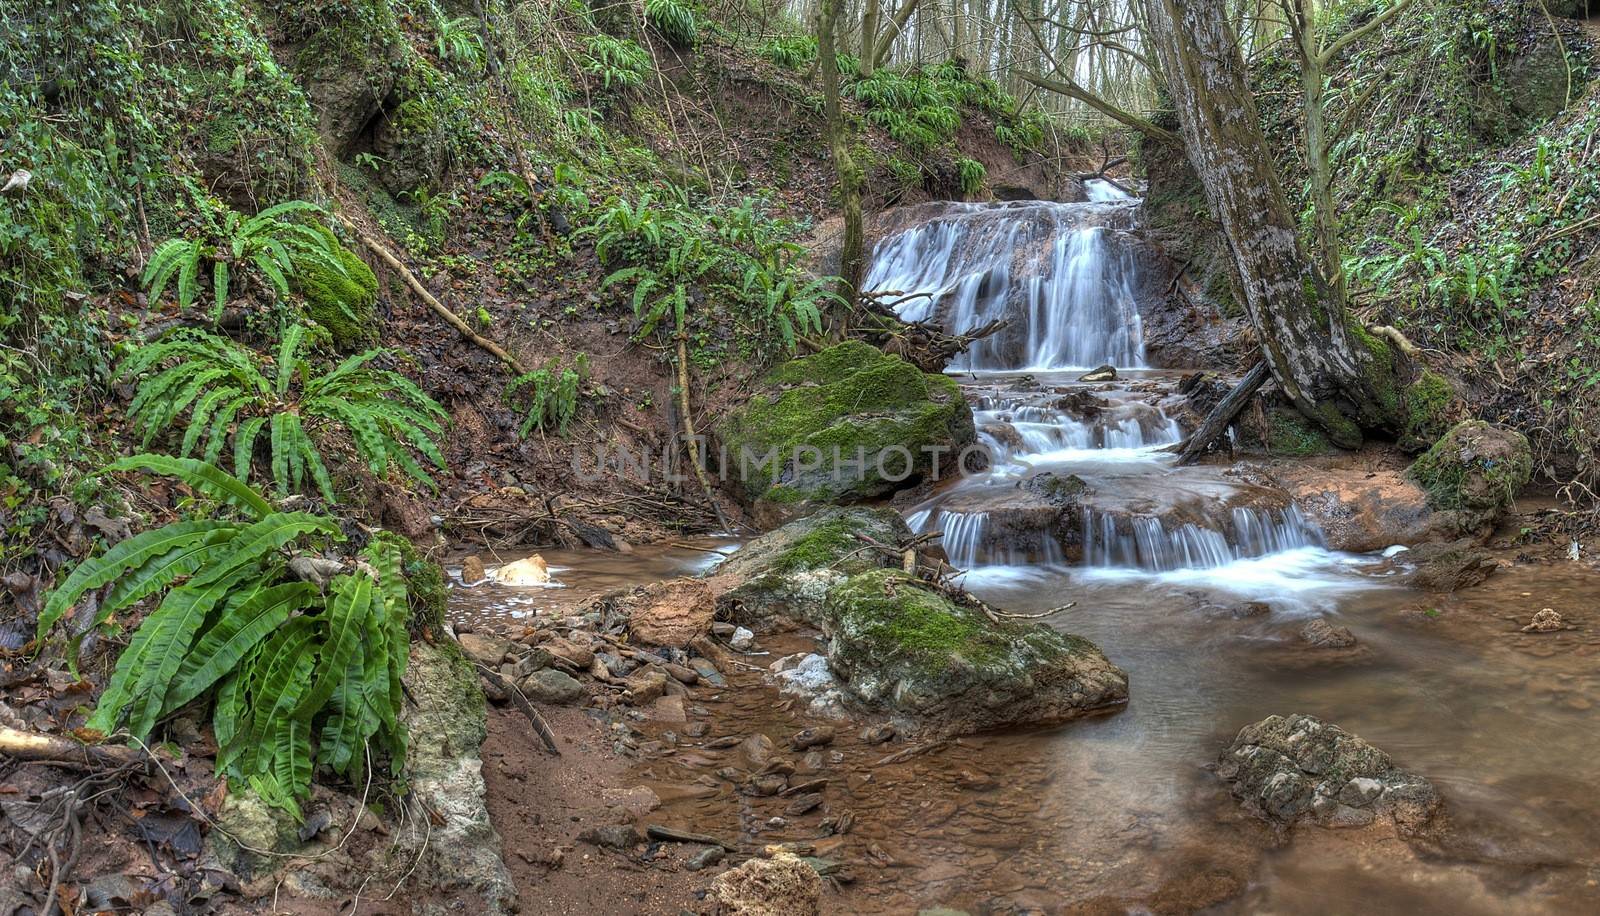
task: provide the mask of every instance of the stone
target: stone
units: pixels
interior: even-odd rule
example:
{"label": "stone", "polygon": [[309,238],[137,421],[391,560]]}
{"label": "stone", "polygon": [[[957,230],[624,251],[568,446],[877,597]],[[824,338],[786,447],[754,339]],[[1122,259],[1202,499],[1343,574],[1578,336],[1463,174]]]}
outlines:
{"label": "stone", "polygon": [[532,673],[518,683],[518,687],[531,702],[555,705],[571,705],[583,699],[587,694],[581,683],[566,673],[555,669],[543,669]]}
{"label": "stone", "polygon": [[832,743],[836,736],[835,728],[829,726],[819,726],[802,730],[791,737],[789,743],[792,748],[798,751],[804,751],[814,747],[824,746]]}
{"label": "stone", "polygon": [[628,678],[625,683],[634,704],[640,706],[648,705],[664,695],[668,679],[666,674],[656,667],[648,667]]}
{"label": "stone", "polygon": [[708,659],[696,657],[690,661],[690,666],[702,680],[709,684],[719,687],[727,687],[727,682],[715,664]]}
{"label": "stone", "polygon": [[535,671],[553,667],[553,657],[550,652],[542,647],[537,647],[527,651],[510,664],[511,671],[505,675],[514,681],[525,677]]}
{"label": "stone", "polygon": [[738,627],[729,639],[729,646],[737,651],[747,652],[753,649],[755,645],[754,634],[751,630],[743,627]]}
{"label": "stone", "polygon": [[862,729],[859,736],[863,742],[873,745],[885,743],[894,739],[896,735],[896,730],[893,724],[885,722],[867,726]]}
{"label": "stone", "polygon": [[1429,504],[1437,509],[1468,513],[1486,523],[1493,521],[1511,506],[1517,493],[1531,478],[1532,461],[1529,443],[1522,433],[1489,424],[1480,420],[1468,420],[1456,425],[1413,463],[1406,473],[1427,492]]}
{"label": "stone", "polygon": [[1108,364],[1093,369],[1079,377],[1078,381],[1087,383],[1113,381],[1118,378],[1117,370],[1112,366]]}
{"label": "stone", "polygon": [[823,802],[824,798],[821,793],[805,793],[794,797],[784,811],[784,815],[791,818],[805,815],[820,806]]}
{"label": "stone", "polygon": [[714,596],[704,579],[680,578],[648,584],[624,593],[611,595],[603,599],[610,609],[628,621],[628,626],[636,641],[642,644],[683,648],[709,631],[715,609]]}
{"label": "stone", "polygon": [[687,861],[686,866],[690,871],[700,871],[720,863],[725,857],[725,851],[719,846],[706,846],[694,853]]}
{"label": "stone", "polygon": [[779,851],[769,859],[754,858],[718,876],[712,881],[708,897],[722,907],[720,911],[727,916],[821,916],[822,879],[815,870],[794,854]]}
{"label": "stone", "polygon": [[747,769],[753,771],[762,770],[769,762],[775,750],[774,742],[765,734],[757,733],[749,736],[739,743],[738,748],[739,757]]}
{"label": "stone", "polygon": [[[812,355],[781,364],[763,379],[757,391],[715,425],[715,432],[730,458],[732,485],[763,527],[802,515],[819,504],[844,504],[883,497],[920,481],[953,474],[960,451],[977,442],[972,413],[953,378],[928,372],[860,341],[847,341]],[[840,467],[832,460],[836,451],[849,465]]]}
{"label": "stone", "polygon": [[592,649],[567,638],[556,637],[540,643],[539,648],[549,653],[552,658],[560,660],[579,670],[587,670],[596,656]]}
{"label": "stone", "polygon": [[458,634],[458,641],[469,659],[476,663],[496,670],[515,646],[511,640],[491,635],[467,632]]}
{"label": "stone", "polygon": [[552,581],[546,561],[539,555],[535,554],[528,557],[505,565],[493,571],[493,578],[498,584],[515,587],[545,585]]}
{"label": "stone", "polygon": [[856,574],[830,591],[822,613],[824,634],[829,638],[827,663],[855,699],[875,708],[918,717],[925,729],[946,736],[1004,727],[1045,727],[1121,706],[1127,702],[1127,676],[1088,641],[1031,621],[992,622],[979,610],[890,570]]}
{"label": "stone", "polygon": [[580,841],[599,847],[622,851],[628,851],[643,841],[643,837],[633,824],[613,824],[587,828],[578,835]]}
{"label": "stone", "polygon": [[770,773],[751,777],[741,788],[741,792],[747,795],[759,797],[768,797],[780,794],[787,786],[787,777],[780,773]]}
{"label": "stone", "polygon": [[1404,552],[1403,561],[1415,568],[1407,583],[1414,587],[1433,591],[1450,592],[1478,584],[1490,576],[1499,566],[1493,553],[1477,545],[1476,539],[1463,538],[1445,543],[1422,543]]}
{"label": "stone", "polygon": [[479,556],[473,555],[466,558],[463,562],[460,577],[462,584],[470,586],[486,581],[488,577],[483,561]]}
{"label": "stone", "polygon": [[1436,790],[1424,778],[1397,768],[1387,754],[1354,735],[1313,717],[1298,715],[1274,716],[1245,727],[1220,757],[1216,771],[1249,812],[1287,827],[1304,821],[1325,826],[1356,826],[1381,820],[1391,823],[1402,835],[1417,835],[1429,826],[1442,803]]}
{"label": "stone", "polygon": [[1551,608],[1543,608],[1532,617],[1531,622],[1521,628],[1521,632],[1533,632],[1538,633],[1553,632],[1571,628],[1560,614]]}
{"label": "stone", "polygon": [[1347,627],[1333,625],[1323,618],[1317,618],[1307,623],[1300,631],[1300,637],[1311,646],[1318,648],[1347,648],[1356,644],[1357,640]]}

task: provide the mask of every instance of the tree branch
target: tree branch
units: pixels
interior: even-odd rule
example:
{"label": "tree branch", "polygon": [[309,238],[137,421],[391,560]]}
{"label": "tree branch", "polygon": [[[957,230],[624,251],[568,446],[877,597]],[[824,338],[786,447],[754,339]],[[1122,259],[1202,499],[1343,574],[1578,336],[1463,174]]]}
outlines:
{"label": "tree branch", "polygon": [[1026,72],[1019,71],[1016,75],[1021,79],[1039,88],[1079,100],[1100,113],[1124,125],[1140,131],[1148,136],[1176,146],[1182,146],[1180,138],[1175,134],[1160,127],[1147,120],[1113,105],[1074,82],[1047,78]]}
{"label": "tree branch", "polygon": [[1319,64],[1325,66],[1336,57],[1339,52],[1382,26],[1401,12],[1410,7],[1415,0],[1399,0],[1395,4],[1376,16],[1364,25],[1344,35],[1317,54]]}

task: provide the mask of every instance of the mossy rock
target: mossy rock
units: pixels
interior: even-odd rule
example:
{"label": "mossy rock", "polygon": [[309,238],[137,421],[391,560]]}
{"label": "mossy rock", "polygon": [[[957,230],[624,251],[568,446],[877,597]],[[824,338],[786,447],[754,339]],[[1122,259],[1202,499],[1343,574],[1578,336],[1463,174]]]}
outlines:
{"label": "mossy rock", "polygon": [[890,508],[831,508],[792,522],[748,543],[711,573],[717,578],[738,583],[720,597],[719,604],[737,622],[763,629],[789,621],[821,626],[820,611],[830,587],[848,576],[897,564],[879,550],[866,549],[858,534],[886,544],[904,543],[912,533],[899,514]]}
{"label": "mossy rock", "polygon": [[1271,455],[1289,457],[1307,457],[1328,452],[1333,447],[1325,434],[1295,410],[1275,409],[1268,414],[1265,444]]}
{"label": "mossy rock", "polygon": [[1054,725],[1091,713],[1121,706],[1128,700],[1127,676],[1085,639],[1063,634],[1043,624],[1017,621],[994,622],[975,604],[961,603],[898,570],[880,569],[853,575],[830,590],[822,614],[830,667],[844,680],[849,692],[864,703],[916,718],[927,730],[943,734],[963,734],[1003,727]]}
{"label": "mossy rock", "polygon": [[1532,462],[1528,441],[1522,433],[1494,426],[1482,420],[1469,420],[1457,424],[1411,465],[1407,473],[1422,486],[1432,507],[1439,510],[1457,510],[1475,515],[1486,521],[1495,517],[1511,506],[1517,493],[1531,478]]}
{"label": "mossy rock", "polygon": [[1459,400],[1454,389],[1444,377],[1433,371],[1424,369],[1414,382],[1405,388],[1402,395],[1405,411],[1405,425],[1399,440],[1400,448],[1413,453],[1422,451],[1441,438],[1448,430],[1458,411]]}
{"label": "mossy rock", "polygon": [[885,496],[899,489],[954,470],[961,450],[977,442],[972,414],[955,382],[948,377],[924,373],[909,363],[855,340],[782,365],[767,376],[761,389],[715,428],[726,451],[729,473],[759,517],[778,518],[796,515],[808,504],[856,502]]}
{"label": "mossy rock", "polygon": [[349,353],[375,345],[379,335],[376,305],[378,282],[371,268],[351,250],[333,239],[331,232],[326,232],[345,272],[341,275],[320,262],[304,258],[295,263],[294,288],[306,299],[307,315],[330,334],[333,344],[340,352]]}

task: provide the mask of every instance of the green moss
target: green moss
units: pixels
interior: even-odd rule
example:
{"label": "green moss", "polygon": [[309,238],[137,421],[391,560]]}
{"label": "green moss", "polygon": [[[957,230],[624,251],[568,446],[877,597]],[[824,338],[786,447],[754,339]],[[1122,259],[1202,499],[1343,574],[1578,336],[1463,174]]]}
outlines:
{"label": "green moss", "polygon": [[1426,448],[1441,437],[1447,430],[1457,403],[1455,391],[1444,377],[1430,370],[1424,369],[1416,381],[1404,390],[1405,424],[1400,441],[1401,447],[1409,451],[1418,451]]}
{"label": "green moss", "polygon": [[846,514],[834,514],[824,518],[775,557],[769,568],[770,572],[781,574],[827,567],[839,562],[861,546],[854,536],[861,526],[857,520]]}
{"label": "green moss", "polygon": [[837,586],[829,596],[830,615],[835,619],[835,628],[848,630],[853,641],[852,651],[870,654],[879,659],[896,658],[921,669],[937,671],[950,665],[954,656],[976,665],[1001,662],[1012,645],[1006,634],[975,610],[962,607],[895,570],[879,570],[862,573]]}
{"label": "green moss", "polygon": [[297,290],[306,300],[308,316],[329,332],[337,349],[347,353],[373,344],[377,341],[379,328],[375,308],[378,285],[373,270],[351,250],[335,241],[334,245],[345,274],[336,273],[320,262],[305,260],[297,262],[294,280]]}
{"label": "green moss", "polygon": [[1290,457],[1304,457],[1325,453],[1332,447],[1326,436],[1297,412],[1285,410],[1274,410],[1268,415],[1266,444],[1271,454]]}
{"label": "green moss", "polygon": [[1407,473],[1426,491],[1430,504],[1438,509],[1488,513],[1498,512],[1511,504],[1516,494],[1530,479],[1532,471],[1531,454],[1526,437],[1519,432],[1498,428],[1480,420],[1469,420],[1458,424],[1413,463]]}
{"label": "green moss", "polygon": [[[971,415],[954,380],[929,373],[856,340],[780,366],[765,379],[764,389],[716,428],[747,495],[785,505],[816,499],[864,498],[893,491],[901,480],[914,480],[929,474],[935,463],[929,446],[945,447],[941,460],[954,459],[955,451],[975,440]],[[795,467],[797,456],[818,468]]]}

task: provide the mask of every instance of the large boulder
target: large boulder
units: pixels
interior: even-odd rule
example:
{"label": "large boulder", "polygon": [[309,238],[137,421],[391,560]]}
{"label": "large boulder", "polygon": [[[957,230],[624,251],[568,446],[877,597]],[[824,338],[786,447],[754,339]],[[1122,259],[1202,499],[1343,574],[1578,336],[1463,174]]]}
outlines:
{"label": "large boulder", "polygon": [[995,728],[1049,726],[1127,703],[1128,677],[1087,640],[1063,634],[1043,624],[1012,621],[995,623],[971,600],[962,601],[895,570],[875,570],[850,577],[829,592],[823,611],[823,630],[829,639],[828,664],[843,681],[851,695],[868,705],[915,718],[928,730],[942,734],[966,734]]}
{"label": "large boulder", "polygon": [[1519,432],[1491,425],[1481,420],[1469,420],[1456,425],[1412,464],[1407,474],[1426,491],[1429,505],[1438,510],[1459,512],[1481,525],[1493,521],[1512,505],[1517,493],[1530,479],[1532,468],[1531,452],[1526,437]]}
{"label": "large boulder", "polygon": [[[1262,472],[1260,479],[1280,487],[1288,493],[1304,515],[1322,531],[1328,548],[1354,552],[1373,552],[1394,545],[1413,545],[1434,541],[1452,541],[1475,533],[1479,526],[1477,517],[1455,511],[1435,509],[1421,485],[1399,470],[1323,466],[1294,462],[1274,465]],[[1253,469],[1245,468],[1239,473],[1248,475]]]}
{"label": "large boulder", "polygon": [[1334,827],[1363,826],[1379,821],[1390,822],[1400,833],[1413,836],[1426,828],[1441,805],[1439,794],[1426,779],[1397,768],[1387,754],[1355,735],[1308,715],[1297,714],[1271,717],[1243,728],[1221,757],[1216,771],[1249,812],[1286,828],[1302,822]]}
{"label": "large boulder", "polygon": [[763,630],[792,621],[821,627],[818,614],[830,588],[850,575],[896,564],[884,552],[868,548],[858,535],[891,545],[905,542],[912,535],[903,518],[891,508],[833,508],[789,523],[749,542],[718,567],[709,579],[712,590],[718,593],[718,604],[735,622]]}
{"label": "large boulder", "polygon": [[648,645],[682,648],[709,632],[715,609],[712,590],[704,579],[680,578],[652,583],[606,598],[608,605],[627,620],[628,629],[639,642]]}
{"label": "large boulder", "polygon": [[955,381],[945,376],[924,373],[909,363],[855,340],[782,364],[765,378],[761,389],[714,428],[725,450],[726,472],[761,522],[773,522],[803,514],[808,506],[857,502],[882,497],[908,486],[954,472],[961,451],[977,442],[972,414]]}

